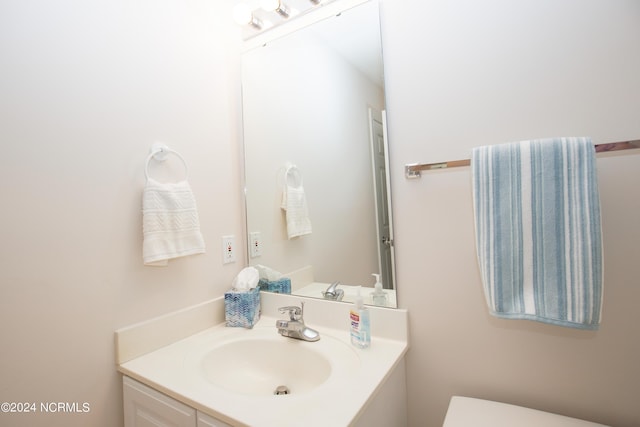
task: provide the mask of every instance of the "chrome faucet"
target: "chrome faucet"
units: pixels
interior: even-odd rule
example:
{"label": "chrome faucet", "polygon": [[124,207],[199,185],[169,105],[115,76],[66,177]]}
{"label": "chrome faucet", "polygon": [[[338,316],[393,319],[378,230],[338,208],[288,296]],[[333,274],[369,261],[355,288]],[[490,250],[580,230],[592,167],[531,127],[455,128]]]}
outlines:
{"label": "chrome faucet", "polygon": [[340,285],[340,281],[334,281],[327,289],[327,290],[322,292],[324,299],[334,300],[337,301],[341,301],[344,295],[344,291],[342,289],[338,289],[336,288]]}
{"label": "chrome faucet", "polygon": [[304,302],[301,302],[301,307],[291,306],[282,307],[278,309],[280,313],[289,313],[289,320],[277,320],[276,325],[279,334],[283,336],[306,341],[317,341],[321,338],[318,332],[308,327],[304,324],[303,314],[304,310]]}

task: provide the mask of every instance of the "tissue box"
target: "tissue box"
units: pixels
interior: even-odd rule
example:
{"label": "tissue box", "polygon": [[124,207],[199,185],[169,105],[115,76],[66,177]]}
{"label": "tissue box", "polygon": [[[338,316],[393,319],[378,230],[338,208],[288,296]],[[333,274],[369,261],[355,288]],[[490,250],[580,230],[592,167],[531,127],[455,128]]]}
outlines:
{"label": "tissue box", "polygon": [[258,284],[261,291],[262,290],[276,293],[291,294],[291,280],[288,278],[282,278],[275,281],[269,281],[264,279],[260,279]]}
{"label": "tissue box", "polygon": [[260,317],[260,289],[257,287],[247,292],[226,292],[224,296],[225,308],[225,318],[226,326],[231,327],[240,327],[251,328],[256,324]]}

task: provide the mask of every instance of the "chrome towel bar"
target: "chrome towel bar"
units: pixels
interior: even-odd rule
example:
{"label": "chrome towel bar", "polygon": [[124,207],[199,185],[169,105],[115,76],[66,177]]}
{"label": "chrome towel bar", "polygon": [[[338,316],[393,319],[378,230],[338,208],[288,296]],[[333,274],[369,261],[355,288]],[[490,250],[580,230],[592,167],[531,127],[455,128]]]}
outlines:
{"label": "chrome towel bar", "polygon": [[[421,178],[421,171],[439,169],[451,168],[465,166],[469,166],[471,161],[470,159],[463,159],[461,160],[456,160],[443,162],[422,164],[417,163],[405,165],[405,177],[409,179]],[[610,143],[596,144],[594,146],[596,153],[614,151],[640,148],[640,139],[638,140],[634,140]]]}

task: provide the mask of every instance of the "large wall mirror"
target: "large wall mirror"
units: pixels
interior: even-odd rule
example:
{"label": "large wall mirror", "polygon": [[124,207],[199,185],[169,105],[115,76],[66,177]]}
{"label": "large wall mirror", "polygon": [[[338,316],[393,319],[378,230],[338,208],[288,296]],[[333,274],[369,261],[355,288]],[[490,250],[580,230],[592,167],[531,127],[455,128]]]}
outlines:
{"label": "large wall mirror", "polygon": [[[359,288],[365,303],[396,307],[396,292],[394,278],[393,243],[388,174],[388,146],[385,135],[385,105],[379,11],[378,1],[370,0],[242,53],[242,77],[248,250],[250,265],[258,266],[270,282],[275,283],[282,277],[290,280],[291,292],[299,295],[352,302]],[[379,273],[384,295],[374,293],[374,275]]]}

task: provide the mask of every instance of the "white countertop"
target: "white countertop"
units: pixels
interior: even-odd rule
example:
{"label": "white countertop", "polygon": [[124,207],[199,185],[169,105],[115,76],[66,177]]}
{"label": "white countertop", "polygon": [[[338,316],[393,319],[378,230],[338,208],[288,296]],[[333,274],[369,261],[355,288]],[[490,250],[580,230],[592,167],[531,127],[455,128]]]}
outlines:
{"label": "white countertop", "polygon": [[[277,339],[292,340],[278,335],[275,323],[282,316],[273,314],[273,307],[292,304],[291,297],[274,294],[263,298],[263,315],[253,329],[227,328],[223,323],[210,327],[192,335],[130,359],[118,355],[120,372],[152,387],[200,411],[233,425],[258,427],[263,426],[346,426],[355,421],[368,402],[402,358],[408,347],[406,339],[406,312],[394,313],[382,308],[379,312],[372,311],[372,343],[370,348],[361,350],[350,345],[348,329],[348,305],[309,300],[305,306],[305,312],[313,310],[316,314],[306,321],[307,325],[320,332],[322,338],[317,343],[298,341],[320,351],[331,351],[331,345],[347,346],[356,354],[360,367],[349,372],[339,366],[333,366],[332,372],[339,372],[316,388],[298,395],[292,394],[284,396],[251,396],[228,391],[212,384],[196,374],[194,354],[224,339],[248,337],[252,334],[273,334]],[[404,319],[404,331],[399,331],[398,336],[389,336],[388,330],[393,329],[389,317]],[[123,338],[117,335],[126,335],[119,331],[116,335],[120,353],[127,354]],[[327,326],[323,326],[318,319],[318,311],[327,311]],[[344,328],[336,328],[336,312],[345,317]],[[381,327],[382,337],[375,334],[376,319],[386,327]],[[126,333],[141,327],[148,331],[149,325],[143,324],[128,328]]]}

